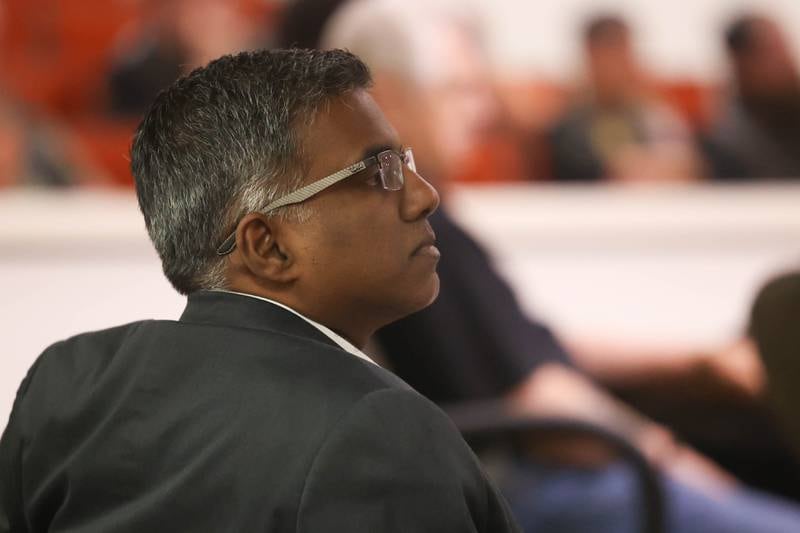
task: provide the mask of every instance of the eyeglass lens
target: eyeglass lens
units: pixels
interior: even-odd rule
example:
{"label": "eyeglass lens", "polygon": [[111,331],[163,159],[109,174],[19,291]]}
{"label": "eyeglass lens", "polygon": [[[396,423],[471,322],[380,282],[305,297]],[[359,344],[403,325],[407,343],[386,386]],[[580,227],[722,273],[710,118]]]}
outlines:
{"label": "eyeglass lens", "polygon": [[384,189],[394,191],[402,189],[404,183],[403,164],[407,165],[412,171],[416,171],[413,155],[410,149],[406,149],[402,156],[393,151],[389,151],[385,152],[380,155],[380,163]]}

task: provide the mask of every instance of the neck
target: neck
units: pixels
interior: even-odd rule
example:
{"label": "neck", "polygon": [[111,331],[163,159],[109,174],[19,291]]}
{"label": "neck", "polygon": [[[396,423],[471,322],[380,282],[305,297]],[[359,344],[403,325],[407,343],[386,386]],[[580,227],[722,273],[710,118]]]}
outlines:
{"label": "neck", "polygon": [[232,283],[226,290],[250,295],[267,299],[285,306],[309,319],[330,329],[358,348],[363,349],[369,338],[378,328],[363,324],[359,321],[354,320],[357,315],[341,309],[328,313],[318,308],[306,305],[306,302],[315,300],[307,298],[299,298],[293,293],[289,291],[270,291],[258,286],[240,283]]}

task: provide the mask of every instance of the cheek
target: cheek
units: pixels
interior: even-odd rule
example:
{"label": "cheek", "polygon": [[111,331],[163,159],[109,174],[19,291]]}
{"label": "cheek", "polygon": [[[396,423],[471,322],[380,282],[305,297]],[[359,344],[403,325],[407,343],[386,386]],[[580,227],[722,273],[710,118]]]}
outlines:
{"label": "cheek", "polygon": [[400,264],[405,252],[406,245],[403,241],[402,228],[396,219],[398,215],[391,213],[396,206],[387,201],[386,205],[366,213],[349,212],[346,216],[331,217],[326,225],[314,234],[313,244],[308,250],[309,256],[313,258],[315,270],[320,271],[323,276],[333,275],[347,278],[347,282],[357,283],[387,275],[391,275],[404,266]]}

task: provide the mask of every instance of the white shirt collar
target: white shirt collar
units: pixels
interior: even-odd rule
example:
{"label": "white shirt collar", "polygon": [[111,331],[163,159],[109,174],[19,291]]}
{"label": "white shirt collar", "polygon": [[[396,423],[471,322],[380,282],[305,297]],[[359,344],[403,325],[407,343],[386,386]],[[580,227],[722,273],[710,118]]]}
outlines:
{"label": "white shirt collar", "polygon": [[313,326],[329,338],[342,349],[353,355],[378,366],[373,360],[347,340],[333,331],[329,328],[312,320],[300,313],[282,303],[266,298],[260,296],[244,293],[220,289],[214,289],[215,292],[221,292],[245,296],[261,300],[272,304],[282,308],[294,314]]}

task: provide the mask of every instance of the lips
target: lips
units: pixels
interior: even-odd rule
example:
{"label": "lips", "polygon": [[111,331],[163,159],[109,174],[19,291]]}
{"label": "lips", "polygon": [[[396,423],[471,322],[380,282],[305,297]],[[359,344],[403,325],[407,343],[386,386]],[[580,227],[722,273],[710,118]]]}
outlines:
{"label": "lips", "polygon": [[440,255],[440,252],[436,246],[436,237],[432,230],[428,229],[428,234],[417,246],[412,253],[413,256],[427,256],[439,259]]}

